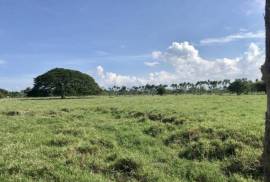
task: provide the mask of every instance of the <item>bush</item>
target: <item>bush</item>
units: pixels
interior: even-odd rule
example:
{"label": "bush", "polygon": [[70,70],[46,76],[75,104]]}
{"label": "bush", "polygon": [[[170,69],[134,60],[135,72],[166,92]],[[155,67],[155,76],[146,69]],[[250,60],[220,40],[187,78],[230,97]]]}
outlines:
{"label": "bush", "polygon": [[112,166],[112,170],[114,171],[130,177],[133,177],[137,176],[141,167],[141,165],[135,161],[131,159],[127,158],[122,158],[124,159],[120,159],[115,162]]}
{"label": "bush", "polygon": [[210,140],[216,139],[220,140],[224,142],[228,140],[233,140],[238,141],[246,145],[248,145],[257,148],[261,148],[262,146],[262,136],[255,135],[250,133],[244,133],[246,132],[230,129],[225,129],[221,128],[221,129],[206,128],[202,127],[197,127],[199,128],[191,128],[181,132],[173,134],[165,140],[165,144],[168,145],[174,144],[181,145],[185,145],[189,144],[194,141],[198,141],[201,137],[202,138]]}
{"label": "bush", "polygon": [[250,89],[250,85],[248,81],[245,79],[236,79],[233,83],[232,82],[228,88],[229,91],[233,93],[236,93],[238,95],[245,93],[248,93]]}
{"label": "bush", "polygon": [[241,144],[238,143],[232,140],[231,140],[224,142],[217,140],[210,141],[208,140],[200,140],[200,141],[192,143],[179,153],[179,157],[184,158],[191,160],[197,159],[198,160],[205,160],[203,159],[212,160],[222,160],[226,158],[227,157],[235,156],[237,151],[237,150],[242,148]]}
{"label": "bush", "polygon": [[235,174],[236,173],[242,175],[246,177],[250,176],[256,179],[261,178],[263,175],[263,167],[260,152],[259,152],[254,149],[250,149],[248,150],[244,150],[240,153],[234,157],[227,160],[226,163],[227,163],[223,169],[227,175]]}
{"label": "bush", "polygon": [[164,86],[159,86],[157,89],[157,94],[161,96],[165,94],[166,92],[166,90]]}
{"label": "bush", "polygon": [[184,181],[199,182],[223,182],[227,180],[225,178],[222,174],[221,176],[221,172],[217,166],[213,165],[213,166],[208,164],[210,163],[200,162],[194,162],[190,163],[180,164],[178,169],[181,176],[185,179],[187,179]]}
{"label": "bush", "polygon": [[22,114],[22,112],[20,111],[9,111],[5,113],[7,116],[18,116]]}
{"label": "bush", "polygon": [[153,126],[149,128],[145,130],[144,129],[144,133],[153,137],[155,137],[161,134],[162,132],[163,131],[161,127],[155,126]]}
{"label": "bush", "polygon": [[185,145],[189,144],[189,143],[194,141],[198,141],[202,134],[200,129],[196,128],[192,129],[190,129],[186,131],[179,133],[174,134],[170,136],[170,137],[165,140],[165,144],[168,145],[172,144]]}
{"label": "bush", "polygon": [[0,88],[0,99],[3,98],[7,97],[9,92],[6,90]]}

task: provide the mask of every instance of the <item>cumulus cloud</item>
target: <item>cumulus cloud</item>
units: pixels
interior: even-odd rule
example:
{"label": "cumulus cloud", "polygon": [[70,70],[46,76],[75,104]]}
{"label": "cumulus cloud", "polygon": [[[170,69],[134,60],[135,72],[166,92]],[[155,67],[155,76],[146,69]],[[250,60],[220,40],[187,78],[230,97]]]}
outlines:
{"label": "cumulus cloud", "polygon": [[97,72],[98,76],[102,78],[103,80],[105,77],[104,70],[102,66],[98,66],[97,68]]}
{"label": "cumulus cloud", "polygon": [[145,65],[149,67],[153,67],[159,65],[160,63],[156,61],[152,61],[154,62],[144,62]]}
{"label": "cumulus cloud", "polygon": [[152,58],[154,59],[158,59],[162,53],[161,51],[153,51],[152,54]]}
{"label": "cumulus cloud", "polygon": [[240,40],[247,39],[264,39],[265,37],[265,33],[264,31],[250,32],[246,32],[240,31],[242,32],[238,33],[222,37],[214,38],[209,38],[201,40],[200,42],[202,45],[217,44],[227,43]]}
{"label": "cumulus cloud", "polygon": [[146,80],[142,78],[138,78],[134,76],[122,75],[115,73],[111,72],[107,72],[105,73],[103,68],[102,66],[98,66],[97,69],[97,73],[100,78],[101,78],[100,83],[103,86],[115,86],[113,85],[120,86],[128,86],[130,87],[136,85],[142,85],[146,84]]}
{"label": "cumulus cloud", "polygon": [[199,80],[204,80],[213,79],[217,80],[228,79],[242,78],[255,79],[261,77],[260,68],[264,61],[264,53],[255,43],[251,43],[247,50],[242,56],[235,58],[225,58],[213,60],[209,60],[201,57],[198,50],[192,45],[188,42],[184,42],[180,43],[174,41],[171,46],[169,46],[167,50],[163,52],[159,52],[155,51],[152,55],[154,60],[161,61],[166,65],[172,68],[174,70],[172,72],[164,71],[155,72],[151,73],[144,77],[140,77],[125,75],[121,75],[114,73],[109,72],[105,72],[101,65],[97,67],[98,76],[100,76],[102,84],[105,86],[111,86],[116,85],[121,86],[126,85],[124,86],[143,85],[148,83],[151,84],[166,84],[177,83],[187,81],[195,82]]}
{"label": "cumulus cloud", "polygon": [[199,55],[199,51],[193,46],[187,42],[180,43],[174,42],[168,49],[168,50],[160,55],[160,59],[174,67],[175,73],[179,79],[193,81],[205,79],[224,79],[231,78],[229,79],[246,77],[251,79],[255,79],[260,77],[260,65],[262,65],[264,60],[264,54],[259,47],[255,43],[251,43],[248,49],[241,57],[229,59],[230,58],[225,58],[213,60],[208,60],[203,58]]}

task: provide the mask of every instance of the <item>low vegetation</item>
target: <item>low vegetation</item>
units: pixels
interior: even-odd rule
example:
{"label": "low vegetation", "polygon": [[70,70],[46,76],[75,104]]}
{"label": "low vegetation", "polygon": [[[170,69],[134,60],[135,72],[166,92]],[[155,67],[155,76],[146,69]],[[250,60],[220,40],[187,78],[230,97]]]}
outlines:
{"label": "low vegetation", "polygon": [[120,87],[118,86],[114,86],[106,90],[105,89],[105,93],[112,95],[153,95],[176,94],[195,94],[199,95],[204,94],[220,94],[231,93],[239,95],[244,94],[249,94],[266,93],[266,86],[264,82],[258,80],[252,81],[244,78],[242,79],[237,79],[233,81],[225,79],[226,80],[215,80],[199,81],[195,83],[188,82],[178,83],[174,83],[170,85],[152,85],[148,84],[143,86],[135,86],[128,88],[125,86]]}
{"label": "low vegetation", "polygon": [[233,182],[252,181],[261,181],[263,175],[261,157],[264,120],[265,95],[251,96],[247,95],[239,96],[204,96],[186,95],[174,96],[160,96],[108,97],[87,97],[83,99],[48,99],[44,98],[28,99],[0,99],[0,146],[0,181],[163,181],[193,181],[208,182],[229,181]]}
{"label": "low vegetation", "polygon": [[4,98],[41,97],[59,97],[65,98],[65,96],[76,96],[99,95],[108,95],[112,96],[125,95],[179,95],[186,94],[201,95],[205,94],[210,95],[237,94],[237,95],[246,94],[265,94],[266,90],[265,82],[257,80],[253,81],[245,79],[237,79],[232,82],[230,80],[214,81],[209,80],[207,81],[199,81],[195,83],[185,82],[177,84],[165,85],[149,85],[128,87],[124,86],[120,87],[115,85],[111,88],[103,88],[103,91],[91,76],[84,74],[78,71],[59,68],[56,68],[34,79],[35,84],[33,88],[27,88],[19,92],[11,92],[0,88],[0,99]]}

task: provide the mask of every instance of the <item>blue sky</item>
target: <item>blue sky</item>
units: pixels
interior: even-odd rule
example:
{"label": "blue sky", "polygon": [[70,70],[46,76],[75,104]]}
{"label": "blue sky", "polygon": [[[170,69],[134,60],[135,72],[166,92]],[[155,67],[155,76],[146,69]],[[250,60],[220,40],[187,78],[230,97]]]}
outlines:
{"label": "blue sky", "polygon": [[101,86],[122,85],[128,85],[151,83],[168,83],[186,81],[195,81],[201,79],[218,79],[244,77],[252,79],[259,77],[259,65],[263,62],[264,46],[263,0],[228,0],[224,1],[210,0],[136,0],[132,1],[120,0],[67,0],[63,1],[47,0],[0,0],[0,88],[12,90],[19,90],[32,85],[33,78],[50,69],[57,67],[76,69],[94,76]]}

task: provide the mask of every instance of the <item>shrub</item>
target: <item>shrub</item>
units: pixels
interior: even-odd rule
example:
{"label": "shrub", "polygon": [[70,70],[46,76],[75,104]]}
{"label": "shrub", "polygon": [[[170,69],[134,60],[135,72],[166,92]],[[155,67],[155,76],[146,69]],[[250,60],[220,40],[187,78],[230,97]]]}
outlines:
{"label": "shrub", "polygon": [[166,90],[164,86],[159,86],[157,89],[157,94],[161,96],[165,94],[166,92]]}
{"label": "shrub", "polygon": [[115,161],[117,158],[117,154],[115,153],[111,154],[105,159],[108,161]]}
{"label": "shrub", "polygon": [[148,116],[149,119],[153,121],[161,121],[163,119],[163,115],[161,114],[149,113]]}
{"label": "shrub", "polygon": [[5,115],[10,116],[17,116],[23,114],[19,111],[9,111],[5,113],[7,114]]}
{"label": "shrub", "polygon": [[219,140],[215,140],[211,141],[207,140],[200,140],[197,142],[193,142],[189,145],[182,151],[179,153],[179,157],[184,158],[191,160],[197,159],[198,160],[205,160],[203,159],[212,160],[222,160],[227,157],[234,156],[236,155],[237,150],[242,148],[241,144],[238,143],[232,140],[226,141],[227,142],[222,142]]}
{"label": "shrub", "polygon": [[124,158],[117,160],[112,166],[112,170],[114,171],[130,177],[134,177],[138,175],[140,168],[141,170],[141,165],[132,159],[128,158]]}
{"label": "shrub", "polygon": [[245,79],[236,79],[234,82],[229,85],[228,90],[233,93],[236,93],[238,95],[245,93],[248,93],[250,89],[249,86],[250,88],[249,82]]}
{"label": "shrub", "polygon": [[144,133],[153,137],[155,137],[161,134],[163,130],[161,127],[157,126],[153,126],[149,128],[145,130],[144,129]]}
{"label": "shrub", "polygon": [[194,141],[198,141],[201,136],[202,135],[200,130],[196,128],[194,129],[190,129],[186,131],[179,133],[174,134],[170,136],[170,137],[165,140],[165,143],[166,145],[175,144],[185,145],[189,143]]}
{"label": "shrub", "polygon": [[257,151],[253,149],[249,149],[251,150],[244,150],[236,156],[227,160],[226,163],[227,163],[223,169],[227,175],[235,174],[235,173],[243,175],[246,177],[250,176],[257,179],[262,177],[263,175],[263,167],[260,152]]}
{"label": "shrub", "polygon": [[185,179],[187,179],[184,181],[201,182],[222,182],[226,181],[224,176],[220,174],[222,173],[221,172],[217,166],[213,165],[213,166],[208,163],[200,162],[201,163],[195,162],[191,162],[193,163],[189,163],[181,164],[178,169],[181,176]]}
{"label": "shrub", "polygon": [[9,93],[8,91],[0,88],[0,99],[3,98],[7,97]]}

